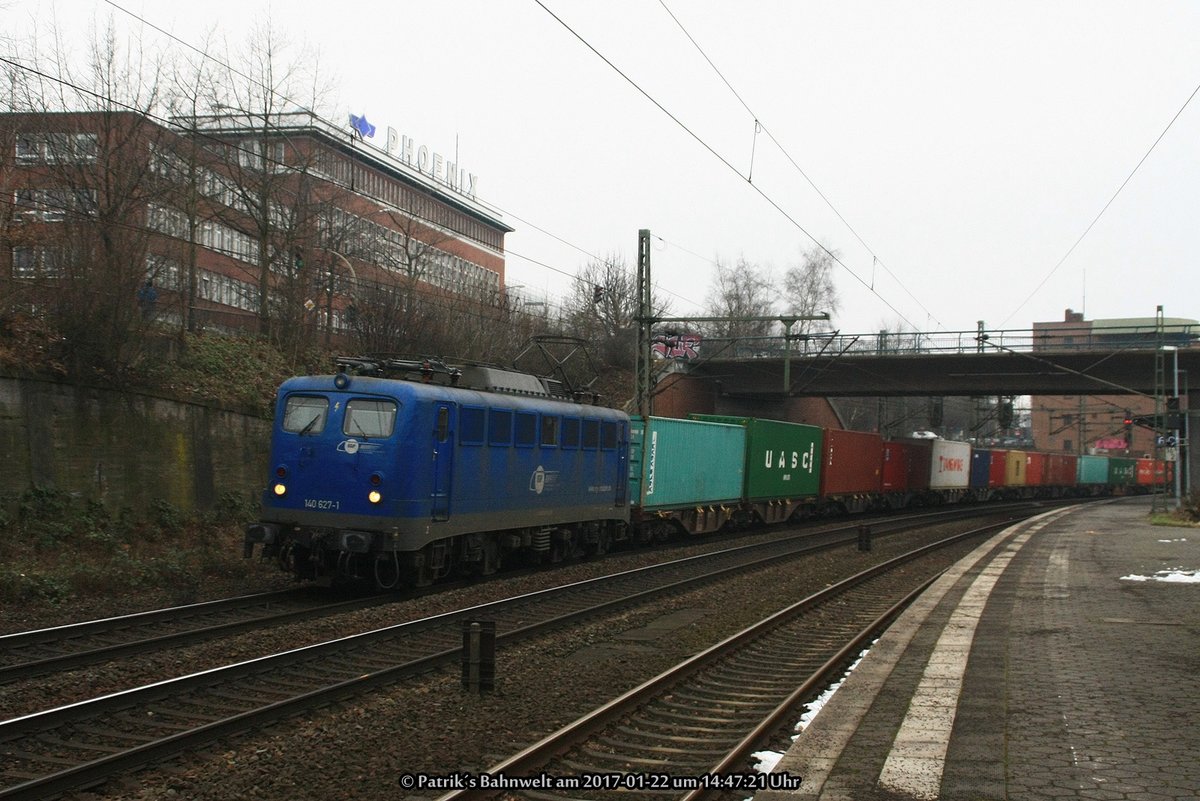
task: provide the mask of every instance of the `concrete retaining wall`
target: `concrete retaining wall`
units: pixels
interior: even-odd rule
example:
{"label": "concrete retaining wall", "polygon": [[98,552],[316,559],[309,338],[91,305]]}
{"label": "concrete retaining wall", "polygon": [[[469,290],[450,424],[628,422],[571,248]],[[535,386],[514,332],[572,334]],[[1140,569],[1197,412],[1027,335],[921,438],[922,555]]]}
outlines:
{"label": "concrete retaining wall", "polygon": [[270,420],[142,395],[35,380],[0,377],[0,493],[11,497],[36,484],[102,500],[113,509],[127,506],[143,510],[161,498],[184,510],[209,508],[221,492],[233,491],[245,497],[256,495],[263,483],[271,426]]}

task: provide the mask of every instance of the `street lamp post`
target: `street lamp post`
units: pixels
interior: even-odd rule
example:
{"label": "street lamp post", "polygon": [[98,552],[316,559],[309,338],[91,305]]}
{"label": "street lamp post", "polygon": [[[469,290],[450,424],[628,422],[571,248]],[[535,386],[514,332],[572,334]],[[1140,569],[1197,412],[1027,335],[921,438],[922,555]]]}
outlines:
{"label": "street lamp post", "polygon": [[1175,453],[1174,482],[1175,508],[1179,509],[1182,504],[1182,474],[1183,463],[1182,456],[1184,451],[1179,424],[1180,375],[1178,346],[1164,345],[1161,350],[1171,352],[1173,356],[1173,391],[1172,395],[1176,403],[1176,408],[1167,410],[1169,418],[1173,421],[1172,435]]}
{"label": "street lamp post", "polygon": [[1171,371],[1174,376],[1174,389],[1171,396],[1175,398],[1175,428],[1171,432],[1175,437],[1175,508],[1180,508],[1183,504],[1183,458],[1183,443],[1180,437],[1180,350],[1173,345],[1165,345],[1171,350],[1175,357],[1172,361]]}

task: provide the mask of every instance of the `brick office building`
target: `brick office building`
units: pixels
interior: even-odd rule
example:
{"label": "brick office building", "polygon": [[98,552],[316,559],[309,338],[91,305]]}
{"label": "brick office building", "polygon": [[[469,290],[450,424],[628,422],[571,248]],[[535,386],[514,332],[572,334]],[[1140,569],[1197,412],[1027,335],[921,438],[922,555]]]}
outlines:
{"label": "brick office building", "polygon": [[[476,177],[425,148],[390,134],[385,148],[305,111],[261,117],[239,114],[173,119],[169,125],[132,112],[0,114],[0,196],[7,198],[0,228],[0,280],[11,305],[43,309],[88,269],[93,274],[84,288],[92,297],[152,298],[156,319],[190,328],[266,330],[272,324],[298,326],[336,336],[346,332],[360,302],[400,285],[419,295],[497,305],[504,292],[504,235],[514,230],[475,198]],[[138,294],[147,279],[154,292]]]}
{"label": "brick office building", "polygon": [[[1153,418],[1156,410],[1156,398],[1130,394],[1098,394],[1082,396],[1036,396],[1032,398],[1032,435],[1040,450],[1085,454],[1095,453],[1142,457],[1155,454],[1155,434],[1150,428],[1134,424],[1126,425],[1126,419]],[[1033,323],[1034,350],[1065,350],[1132,346],[1142,348],[1155,347],[1160,336],[1156,318],[1130,318],[1085,320],[1083,314],[1067,309],[1062,322]],[[1165,318],[1162,322],[1163,344],[1190,348],[1194,343],[1194,332],[1199,331],[1197,321],[1183,318]]]}

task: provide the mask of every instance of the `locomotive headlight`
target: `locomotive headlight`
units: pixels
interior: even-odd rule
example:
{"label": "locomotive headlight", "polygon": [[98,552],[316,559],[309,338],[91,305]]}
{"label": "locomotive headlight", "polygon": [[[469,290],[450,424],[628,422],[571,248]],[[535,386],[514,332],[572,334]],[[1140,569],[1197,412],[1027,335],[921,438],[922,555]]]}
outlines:
{"label": "locomotive headlight", "polygon": [[272,489],[275,496],[280,497],[284,496],[287,490],[286,485],[281,483],[277,483],[273,485]]}
{"label": "locomotive headlight", "polygon": [[345,372],[339,372],[334,379],[334,384],[337,389],[344,390],[350,385],[350,378]]}
{"label": "locomotive headlight", "polygon": [[373,490],[368,493],[368,500],[373,504],[377,504],[381,502],[382,498],[382,494],[377,490]]}

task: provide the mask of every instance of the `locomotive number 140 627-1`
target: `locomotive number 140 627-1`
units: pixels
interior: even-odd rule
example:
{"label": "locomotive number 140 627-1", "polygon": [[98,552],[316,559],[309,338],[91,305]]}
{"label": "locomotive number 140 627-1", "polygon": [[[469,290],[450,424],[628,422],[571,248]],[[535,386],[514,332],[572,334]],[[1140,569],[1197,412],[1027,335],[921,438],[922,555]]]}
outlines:
{"label": "locomotive number 140 627-1", "polygon": [[336,500],[320,499],[304,499],[304,507],[309,509],[326,510],[333,510],[335,511],[340,509],[340,501]]}

